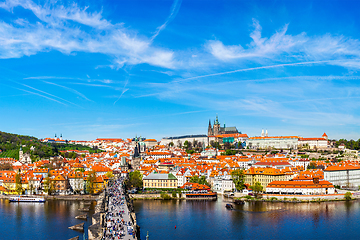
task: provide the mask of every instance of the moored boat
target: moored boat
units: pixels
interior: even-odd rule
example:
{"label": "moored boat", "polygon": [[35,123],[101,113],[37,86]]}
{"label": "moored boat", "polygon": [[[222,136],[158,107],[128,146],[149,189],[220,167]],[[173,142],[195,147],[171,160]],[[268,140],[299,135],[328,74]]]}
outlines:
{"label": "moored boat", "polygon": [[226,208],[229,209],[233,209],[233,206],[230,204],[226,204]]}
{"label": "moored boat", "polygon": [[33,196],[18,196],[14,197],[10,197],[9,200],[11,202],[37,202],[41,203],[45,202],[45,198],[41,197]]}
{"label": "moored boat", "polygon": [[234,201],[234,203],[238,205],[245,204],[245,201],[237,199],[237,200]]}

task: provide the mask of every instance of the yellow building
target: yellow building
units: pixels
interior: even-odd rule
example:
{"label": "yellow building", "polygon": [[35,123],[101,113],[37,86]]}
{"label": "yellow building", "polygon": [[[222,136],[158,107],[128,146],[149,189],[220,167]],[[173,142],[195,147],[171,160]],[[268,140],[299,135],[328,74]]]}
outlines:
{"label": "yellow building", "polygon": [[16,185],[15,176],[11,177],[5,177],[3,180],[3,186],[6,190],[6,193],[9,194],[14,194],[16,189]]}
{"label": "yellow building", "polygon": [[258,182],[262,185],[264,190],[265,190],[269,183],[273,181],[284,181],[288,180],[288,175],[281,171],[282,170],[271,168],[249,168],[245,173],[245,184],[249,184],[251,186],[255,185],[256,182]]}
{"label": "yellow building", "polygon": [[163,174],[153,173],[143,178],[143,184],[144,188],[172,188],[176,189],[177,187],[177,178],[172,174]]}

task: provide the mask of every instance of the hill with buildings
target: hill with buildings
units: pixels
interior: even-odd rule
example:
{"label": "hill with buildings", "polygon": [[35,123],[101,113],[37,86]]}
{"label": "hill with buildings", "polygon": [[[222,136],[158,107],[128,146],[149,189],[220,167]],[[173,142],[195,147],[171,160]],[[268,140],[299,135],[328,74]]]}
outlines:
{"label": "hill with buildings", "polygon": [[[42,158],[47,158],[63,154],[62,151],[73,150],[88,150],[90,153],[99,152],[100,150],[85,146],[81,145],[77,145],[65,143],[47,143],[41,142],[38,138],[30,136],[21,135],[3,132],[0,131],[0,158],[13,158],[19,160],[19,152],[21,147],[24,154],[30,154],[30,158],[34,161],[39,160]],[[78,155],[72,153],[71,157],[74,158]]]}

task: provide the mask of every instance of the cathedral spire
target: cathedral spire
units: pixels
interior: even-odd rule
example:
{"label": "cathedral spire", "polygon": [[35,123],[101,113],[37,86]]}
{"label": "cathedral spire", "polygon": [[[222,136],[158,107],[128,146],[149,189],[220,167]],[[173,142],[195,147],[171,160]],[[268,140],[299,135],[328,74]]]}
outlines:
{"label": "cathedral spire", "polygon": [[212,136],[213,134],[213,129],[211,124],[211,120],[209,118],[208,132],[208,136]]}
{"label": "cathedral spire", "polygon": [[216,119],[215,124],[220,124],[218,120],[218,115],[216,115]]}

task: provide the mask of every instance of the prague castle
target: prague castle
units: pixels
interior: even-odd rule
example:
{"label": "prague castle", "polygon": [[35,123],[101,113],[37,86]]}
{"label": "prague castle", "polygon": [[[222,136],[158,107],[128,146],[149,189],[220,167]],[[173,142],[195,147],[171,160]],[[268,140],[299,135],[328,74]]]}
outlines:
{"label": "prague castle", "polygon": [[218,116],[216,116],[216,121],[215,119],[214,124],[212,127],[210,119],[209,121],[208,132],[208,136],[215,136],[223,134],[235,134],[239,133],[236,127],[227,127],[226,128],[225,123],[223,127],[220,126],[220,122],[218,120]]}

